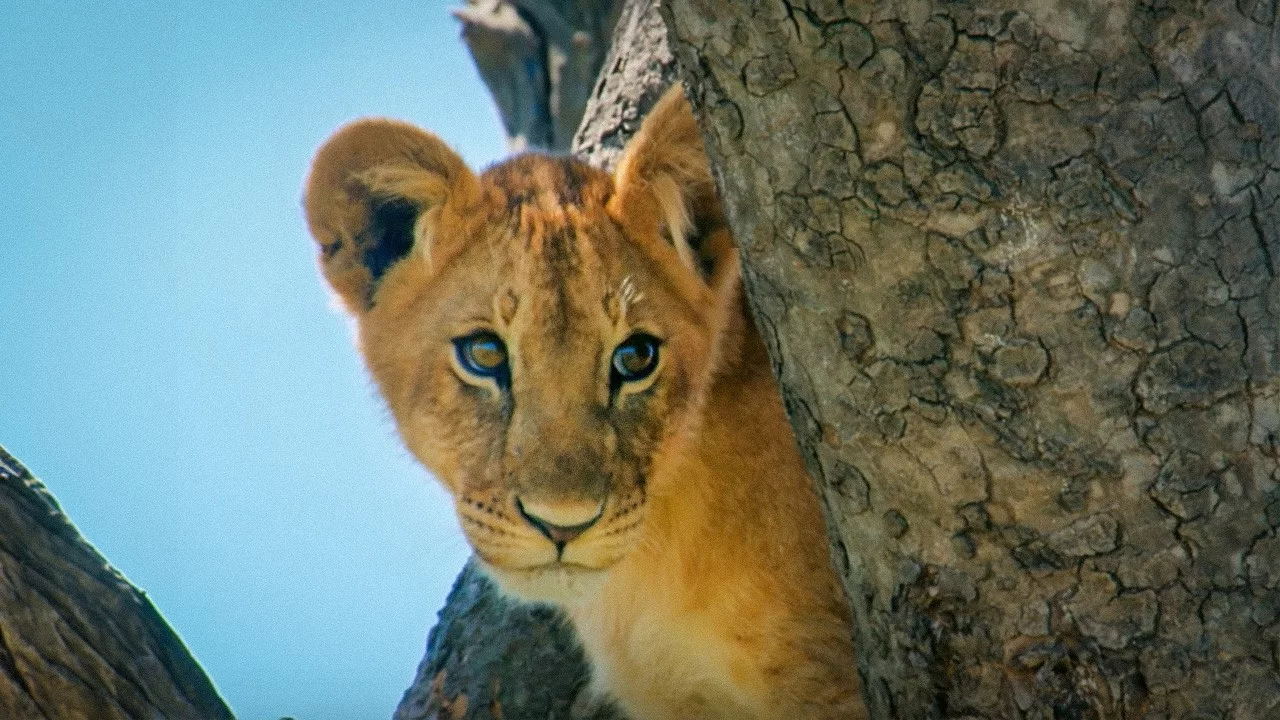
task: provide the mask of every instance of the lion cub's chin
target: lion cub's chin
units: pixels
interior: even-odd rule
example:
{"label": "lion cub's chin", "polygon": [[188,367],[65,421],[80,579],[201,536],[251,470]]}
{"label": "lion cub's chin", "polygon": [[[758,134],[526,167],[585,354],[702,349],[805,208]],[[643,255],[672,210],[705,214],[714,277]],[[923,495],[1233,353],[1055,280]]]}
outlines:
{"label": "lion cub's chin", "polygon": [[590,601],[598,594],[608,576],[609,568],[597,569],[557,563],[528,569],[514,570],[504,569],[479,560],[480,565],[489,577],[493,579],[505,593],[523,601],[549,604],[567,608]]}

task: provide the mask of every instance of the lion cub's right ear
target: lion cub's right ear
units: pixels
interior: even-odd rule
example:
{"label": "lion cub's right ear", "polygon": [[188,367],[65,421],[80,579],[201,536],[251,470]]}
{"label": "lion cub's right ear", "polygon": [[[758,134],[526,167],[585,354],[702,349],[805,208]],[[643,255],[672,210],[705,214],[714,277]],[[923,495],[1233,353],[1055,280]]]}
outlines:
{"label": "lion cub's right ear", "polygon": [[705,153],[702,136],[682,86],[678,83],[670,87],[655,105],[625,149],[614,173],[615,191],[608,207],[622,225],[631,229],[634,235],[643,237],[651,230],[658,230],[676,250],[682,262],[694,271],[709,275],[731,255],[733,248],[727,224]]}
{"label": "lion cub's right ear", "polygon": [[306,185],[304,203],[309,229],[320,247],[322,271],[349,310],[356,315],[371,307],[376,288],[385,273],[412,252],[418,252],[426,263],[443,263],[447,258],[435,238],[449,235],[440,231],[440,225],[459,215],[458,211],[472,204],[478,194],[478,181],[460,157],[435,136],[406,123],[384,119],[366,119],[353,122],[336,132],[317,152]]}

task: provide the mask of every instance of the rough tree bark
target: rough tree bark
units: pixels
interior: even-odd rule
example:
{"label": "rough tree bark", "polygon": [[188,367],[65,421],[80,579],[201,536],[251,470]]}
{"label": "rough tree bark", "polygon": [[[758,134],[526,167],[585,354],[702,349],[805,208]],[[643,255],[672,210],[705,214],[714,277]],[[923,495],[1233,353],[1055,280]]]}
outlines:
{"label": "rough tree bark", "polygon": [[64,720],[72,717],[99,720],[231,720],[232,715],[207,676],[143,593],[134,587],[82,538],[42,484],[0,447],[0,718],[19,720]]}
{"label": "rough tree bark", "polygon": [[584,691],[588,680],[584,656],[565,618],[551,608],[513,602],[505,598],[481,572],[469,563],[456,581],[428,641],[427,653],[395,713],[394,720],[543,720],[622,720],[611,707],[601,707]]}
{"label": "rough tree bark", "polygon": [[858,620],[859,656],[874,718],[1280,718],[1280,204],[1280,24],[1275,1],[882,0],[871,2],[761,0],[732,7],[714,0],[672,0],[664,19],[701,111],[708,147],[739,243],[753,310],[770,346],[799,442],[827,503],[833,548]]}
{"label": "rough tree bark", "polygon": [[666,30],[659,12],[659,0],[627,0],[623,5],[609,51],[591,95],[581,124],[574,138],[572,152],[594,166],[611,170],[627,141],[638,129],[643,118],[677,76],[678,67],[666,41]]}

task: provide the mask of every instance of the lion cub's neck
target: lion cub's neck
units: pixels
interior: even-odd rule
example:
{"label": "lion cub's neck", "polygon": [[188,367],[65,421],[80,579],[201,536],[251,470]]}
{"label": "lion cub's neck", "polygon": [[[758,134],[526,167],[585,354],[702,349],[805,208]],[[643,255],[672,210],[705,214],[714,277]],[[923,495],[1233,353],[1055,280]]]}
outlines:
{"label": "lion cub's neck", "polygon": [[[748,319],[734,356],[713,383],[697,429],[672,440],[655,464],[645,542],[612,570],[597,599],[570,610],[594,665],[595,683],[613,692],[633,714],[640,708],[667,708],[636,718],[779,718],[798,711],[778,696],[823,698],[826,710],[842,705],[830,696],[854,685],[847,615],[830,565],[818,500],[798,456],[762,341]],[[803,667],[815,668],[802,679],[816,687],[778,687],[798,681],[785,675]],[[814,667],[814,654],[825,657],[829,667]],[[706,707],[690,708],[690,698],[700,698]],[[829,717],[815,706],[812,717]]]}

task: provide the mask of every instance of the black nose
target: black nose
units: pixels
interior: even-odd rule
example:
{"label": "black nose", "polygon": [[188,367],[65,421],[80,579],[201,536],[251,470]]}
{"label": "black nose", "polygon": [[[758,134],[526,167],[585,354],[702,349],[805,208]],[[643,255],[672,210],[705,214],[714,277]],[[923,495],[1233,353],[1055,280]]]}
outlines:
{"label": "black nose", "polygon": [[597,522],[603,513],[604,503],[565,503],[559,504],[526,502],[516,497],[516,506],[522,517],[561,550],[569,543],[579,537]]}

